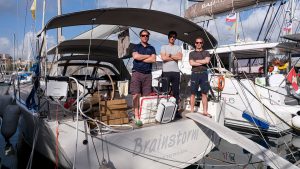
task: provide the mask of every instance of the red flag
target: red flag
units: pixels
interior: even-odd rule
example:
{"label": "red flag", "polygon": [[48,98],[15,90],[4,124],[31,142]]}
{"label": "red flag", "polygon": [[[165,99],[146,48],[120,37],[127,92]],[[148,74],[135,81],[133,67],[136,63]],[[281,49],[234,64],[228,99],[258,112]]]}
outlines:
{"label": "red flag", "polygon": [[226,22],[236,22],[236,17],[237,19],[236,14],[237,13],[231,13],[227,15],[226,18]]}
{"label": "red flag", "polygon": [[287,22],[285,25],[286,26],[282,29],[286,32],[290,32],[292,28],[292,22]]}
{"label": "red flag", "polygon": [[294,66],[290,71],[287,76],[287,80],[291,83],[294,90],[297,91],[298,90],[297,77],[296,72],[294,68]]}

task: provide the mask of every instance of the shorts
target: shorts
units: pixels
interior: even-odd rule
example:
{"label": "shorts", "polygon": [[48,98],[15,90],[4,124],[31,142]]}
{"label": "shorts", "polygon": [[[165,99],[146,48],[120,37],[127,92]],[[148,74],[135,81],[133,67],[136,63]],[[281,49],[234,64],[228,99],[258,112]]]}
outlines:
{"label": "shorts", "polygon": [[192,94],[196,94],[198,92],[199,84],[200,86],[202,95],[203,94],[207,94],[210,88],[210,85],[208,79],[208,75],[206,71],[202,71],[204,72],[192,72],[191,79],[191,92]]}
{"label": "shorts", "polygon": [[140,95],[145,96],[149,95],[152,91],[152,74],[146,74],[135,71],[135,72],[132,73],[131,81],[130,84],[130,88],[131,94],[142,94]]}

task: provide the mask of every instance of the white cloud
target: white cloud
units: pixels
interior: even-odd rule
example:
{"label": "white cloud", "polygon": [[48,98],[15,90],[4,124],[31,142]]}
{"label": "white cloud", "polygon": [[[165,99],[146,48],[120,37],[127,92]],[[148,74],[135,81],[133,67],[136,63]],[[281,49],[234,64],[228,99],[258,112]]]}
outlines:
{"label": "white cloud", "polygon": [[0,53],[9,53],[9,48],[10,50],[11,43],[9,39],[5,37],[0,37]]}

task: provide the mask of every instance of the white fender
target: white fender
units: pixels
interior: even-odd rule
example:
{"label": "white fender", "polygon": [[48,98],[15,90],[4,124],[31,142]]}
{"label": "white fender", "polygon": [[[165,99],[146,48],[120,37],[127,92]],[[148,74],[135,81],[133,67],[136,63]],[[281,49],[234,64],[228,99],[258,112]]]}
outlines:
{"label": "white fender", "polygon": [[292,118],[292,125],[298,128],[300,128],[300,116],[296,116]]}
{"label": "white fender", "polygon": [[298,148],[299,150],[300,148],[300,136],[295,136],[297,137],[293,137],[292,142],[292,144],[293,146]]}

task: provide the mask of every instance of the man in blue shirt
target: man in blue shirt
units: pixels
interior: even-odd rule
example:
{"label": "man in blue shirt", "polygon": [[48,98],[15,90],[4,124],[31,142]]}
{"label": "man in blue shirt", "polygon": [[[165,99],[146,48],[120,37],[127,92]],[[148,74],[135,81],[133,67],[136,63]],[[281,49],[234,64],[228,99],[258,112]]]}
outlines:
{"label": "man in blue shirt", "polygon": [[154,47],[149,44],[148,44],[150,33],[146,30],[142,30],[139,35],[140,35],[141,42],[134,47],[132,55],[134,60],[133,63],[132,76],[130,86],[130,90],[133,97],[133,107],[135,115],[136,123],[138,126],[142,125],[141,120],[140,122],[139,103],[139,99],[141,95],[146,96],[150,94],[152,90],[152,74],[151,76],[152,68],[152,63],[156,62],[156,52],[154,48]]}

